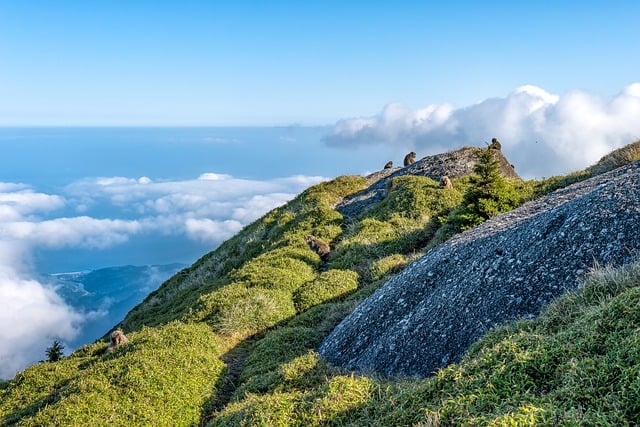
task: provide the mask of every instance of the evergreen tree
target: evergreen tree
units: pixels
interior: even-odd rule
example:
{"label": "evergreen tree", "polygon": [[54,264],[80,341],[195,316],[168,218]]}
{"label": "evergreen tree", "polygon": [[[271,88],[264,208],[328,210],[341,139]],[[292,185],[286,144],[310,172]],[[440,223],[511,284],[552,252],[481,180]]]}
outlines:
{"label": "evergreen tree", "polygon": [[49,362],[54,362],[60,360],[63,355],[63,351],[64,347],[58,340],[54,340],[53,345],[50,347],[46,349],[46,354]]}
{"label": "evergreen tree", "polygon": [[478,163],[474,167],[474,174],[471,178],[471,185],[465,194],[460,208],[454,212],[452,222],[455,228],[461,231],[471,228],[498,214],[509,211],[519,204],[520,196],[513,186],[501,175],[499,162],[494,156],[491,149],[483,150]]}

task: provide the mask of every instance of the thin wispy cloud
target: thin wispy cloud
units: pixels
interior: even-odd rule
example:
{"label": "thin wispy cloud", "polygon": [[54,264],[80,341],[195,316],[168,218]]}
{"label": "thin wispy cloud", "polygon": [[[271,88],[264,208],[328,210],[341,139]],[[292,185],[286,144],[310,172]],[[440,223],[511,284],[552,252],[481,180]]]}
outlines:
{"label": "thin wispy cloud", "polygon": [[44,350],[55,340],[70,341],[77,335],[85,319],[97,316],[99,312],[79,313],[65,303],[50,286],[39,282],[30,264],[32,253],[36,248],[101,250],[111,248],[131,240],[157,235],[178,236],[214,247],[235,234],[244,226],[276,207],[286,202],[306,188],[325,179],[317,176],[296,176],[262,181],[243,179],[211,172],[189,180],[166,180],[147,177],[109,177],[87,178],[71,183],[58,194],[46,194],[20,183],[0,183],[0,299],[5,307],[0,316],[0,378],[9,378],[17,371],[44,357]]}
{"label": "thin wispy cloud", "polygon": [[371,144],[392,144],[404,149],[415,149],[422,156],[457,148],[463,145],[479,145],[495,136],[501,141],[503,151],[516,166],[517,171],[524,177],[538,177],[562,174],[589,166],[611,151],[640,138],[640,83],[634,83],[624,88],[619,94],[607,99],[581,91],[574,91],[561,95],[552,94],[541,88],[529,85],[520,87],[504,97],[487,99],[473,105],[457,108],[449,104],[431,105],[414,111],[398,103],[388,104],[379,114],[370,117],[347,119],[338,122],[324,141],[331,146],[356,147]]}

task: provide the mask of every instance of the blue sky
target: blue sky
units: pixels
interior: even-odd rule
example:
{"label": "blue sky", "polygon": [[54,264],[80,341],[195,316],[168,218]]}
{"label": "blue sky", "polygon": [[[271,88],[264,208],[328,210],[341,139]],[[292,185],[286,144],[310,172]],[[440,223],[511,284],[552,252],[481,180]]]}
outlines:
{"label": "blue sky", "polygon": [[639,80],[640,50],[637,33],[638,1],[423,1],[379,2],[372,1],[238,2],[206,1],[1,1],[0,6],[0,125],[225,125],[332,124],[341,119],[374,114],[389,102],[399,102],[414,110],[430,104],[451,103],[459,107],[507,94],[525,84],[535,85],[557,95],[576,89],[606,97]]}

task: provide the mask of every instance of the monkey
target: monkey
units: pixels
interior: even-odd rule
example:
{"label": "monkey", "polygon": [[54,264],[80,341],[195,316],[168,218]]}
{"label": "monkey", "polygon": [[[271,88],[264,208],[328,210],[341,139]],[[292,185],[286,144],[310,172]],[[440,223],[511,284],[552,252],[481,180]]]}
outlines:
{"label": "monkey", "polygon": [[410,165],[415,162],[416,154],[414,151],[411,152],[405,156],[404,161],[404,165],[405,167]]}
{"label": "monkey", "polygon": [[384,169],[389,169],[393,167],[393,162],[391,161],[389,161],[385,164]]}
{"label": "monkey", "polygon": [[500,151],[501,149],[501,144],[498,140],[497,138],[492,138],[492,141],[490,145],[489,146],[490,149],[494,149]]}
{"label": "monkey", "polygon": [[454,188],[453,187],[452,183],[448,176],[444,175],[442,176],[441,177],[439,183],[440,188],[450,189]]}
{"label": "monkey", "polygon": [[324,262],[327,258],[330,252],[330,246],[312,235],[308,235],[305,240],[310,249],[317,253]]}
{"label": "monkey", "polygon": [[112,352],[114,348],[118,346],[123,344],[128,343],[129,340],[121,329],[115,329],[111,335],[111,340],[109,345],[107,349],[107,352]]}

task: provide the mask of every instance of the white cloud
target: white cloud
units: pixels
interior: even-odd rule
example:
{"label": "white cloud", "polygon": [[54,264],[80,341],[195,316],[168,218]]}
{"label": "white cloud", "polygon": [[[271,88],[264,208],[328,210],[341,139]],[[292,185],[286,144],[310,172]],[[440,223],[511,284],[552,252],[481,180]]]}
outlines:
{"label": "white cloud", "polygon": [[82,321],[82,316],[74,311],[53,291],[35,280],[23,277],[13,266],[24,264],[25,255],[20,244],[0,242],[0,300],[3,306],[0,312],[0,378],[11,378],[16,372],[35,362],[46,358],[45,351],[55,339],[63,341],[73,339]]}
{"label": "white cloud", "polygon": [[217,241],[226,239],[231,237],[241,230],[243,226],[239,221],[233,220],[216,221],[209,219],[200,219],[188,218],[185,223],[186,233],[194,240],[199,240],[203,242]]}
{"label": "white cloud", "polygon": [[228,179],[232,178],[229,175],[212,173],[203,173],[205,174],[201,174],[198,178],[200,180],[204,180],[215,181]]}
{"label": "white cloud", "polygon": [[429,106],[414,112],[398,104],[388,104],[377,116],[343,120],[337,123],[325,142],[335,146],[358,146],[376,143],[394,144],[403,149],[414,149],[419,152],[419,157],[468,145],[479,146],[495,137],[501,141],[504,154],[516,165],[516,170],[524,177],[538,177],[562,174],[588,166],[609,152],[640,138],[640,83],[634,83],[609,100],[581,91],[573,91],[560,96],[551,94],[539,87],[528,85],[519,88],[502,98],[492,98],[464,108],[454,108],[449,104]]}
{"label": "white cloud", "polygon": [[42,221],[16,221],[5,224],[0,231],[0,239],[7,240],[19,240],[36,245],[40,245],[50,248],[77,247],[88,248],[105,248],[127,241],[130,235],[140,232],[143,227],[136,221],[104,219],[97,219],[85,216],[69,218],[59,218]]}
{"label": "white cloud", "polygon": [[[119,177],[85,179],[67,186],[65,195],[71,205],[82,206],[84,214],[88,212],[88,207],[108,205],[120,209],[123,214],[138,217],[138,223],[111,223],[105,232],[109,231],[113,235],[118,236],[122,233],[132,233],[170,230],[175,234],[183,233],[191,239],[215,245],[230,237],[225,228],[219,228],[217,224],[230,220],[236,221],[243,226],[258,218],[268,211],[288,201],[304,189],[325,179],[318,176],[294,176],[263,181],[240,179],[225,174],[203,173],[197,179],[178,181],[145,180],[144,184],[138,179]],[[206,230],[220,230],[220,233],[210,232],[199,234],[193,232],[196,223],[190,222],[191,226],[187,226],[187,220],[208,221]],[[76,245],[79,239],[74,239]]]}
{"label": "white cloud", "polygon": [[65,204],[64,199],[59,196],[37,193],[21,184],[0,183],[0,221],[15,220],[36,212],[47,212],[62,208]]}

